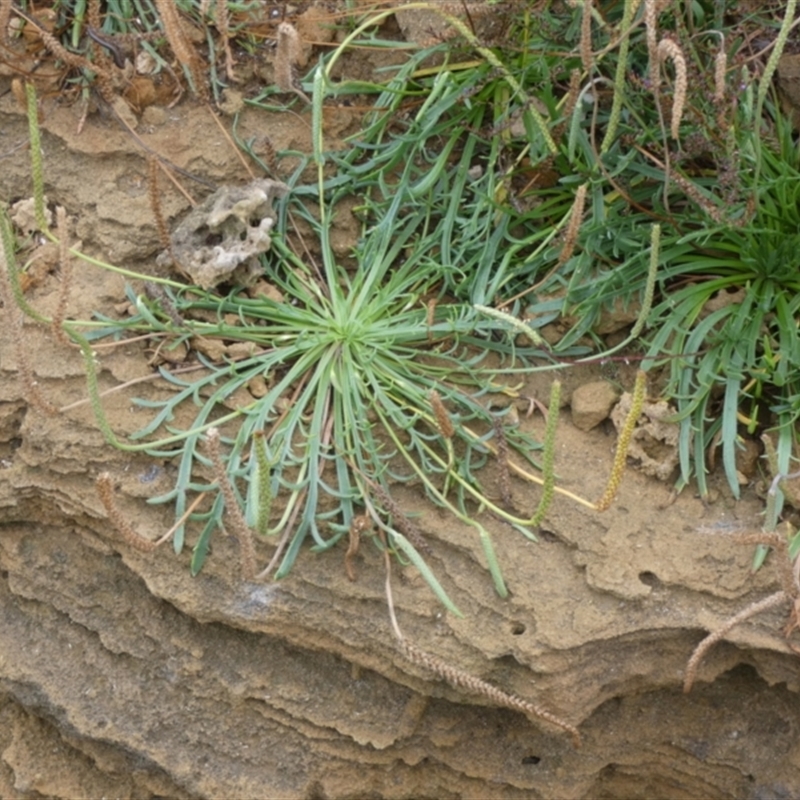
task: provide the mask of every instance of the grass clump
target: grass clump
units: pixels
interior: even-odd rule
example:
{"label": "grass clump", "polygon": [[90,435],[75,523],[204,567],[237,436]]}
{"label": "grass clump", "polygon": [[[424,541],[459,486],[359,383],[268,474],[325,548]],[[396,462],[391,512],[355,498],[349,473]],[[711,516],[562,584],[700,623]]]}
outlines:
{"label": "grass clump", "polygon": [[[482,486],[477,469],[498,452],[496,420],[487,403],[488,395],[508,390],[496,375],[528,370],[531,357],[547,358],[547,353],[535,345],[519,346],[503,324],[455,295],[457,258],[441,252],[446,229],[449,249],[475,247],[471,260],[491,257],[475,232],[488,229],[497,216],[496,205],[486,202],[487,185],[476,185],[465,208],[452,202],[452,183],[463,180],[461,161],[449,162],[458,137],[451,132],[463,118],[463,83],[481,77],[465,73],[431,79],[424,106],[406,120],[406,132],[388,137],[416,63],[412,58],[375,100],[381,111],[345,153],[327,153],[318,138],[312,158],[318,173],[317,185],[295,183],[283,212],[310,227],[321,251],[315,261],[300,260],[279,236],[265,262],[265,278],[280,291],[281,299],[250,298],[235,290],[223,298],[192,288],[173,294],[174,307],[195,333],[229,342],[252,342],[255,354],[227,365],[210,365],[207,376],[189,383],[164,373],[178,388],[139,436],[151,436],[190,397],[202,407],[176,448],[150,447],[151,454],[179,458],[179,480],[174,490],[158,500],[175,501],[179,516],[192,493],[212,488],[193,480],[196,465],[204,460],[197,446],[208,427],[236,419],[235,433],[225,438],[227,472],[253,526],[266,496],[273,499],[274,516],[261,532],[280,539],[274,560],[277,578],[288,573],[306,537],[319,551],[334,545],[364,513],[422,571],[440,598],[452,607],[419,553],[425,547],[408,532],[408,521],[390,498],[393,483],[418,484],[432,501],[477,530],[499,593],[507,593],[489,536],[474,514],[485,507],[531,536],[529,517],[504,507]],[[362,232],[345,269],[330,243],[330,221],[342,202],[352,196],[361,198]],[[529,474],[538,445],[511,425],[502,428],[502,446],[515,456],[518,474]],[[266,395],[218,418],[218,404],[259,377],[267,379]],[[192,569],[199,570],[226,501],[217,497],[194,553]],[[325,75],[315,81],[315,114],[320,114]],[[478,145],[478,136],[469,135],[464,148],[471,155]],[[477,125],[481,125],[482,105],[471,112]],[[190,322],[199,314],[219,322]],[[433,149],[450,130],[444,150]],[[125,324],[134,328],[145,320],[135,317]]]}
{"label": "grass clump", "polygon": [[724,471],[732,490],[738,497],[739,481],[736,472],[736,448],[741,436],[766,428],[777,430],[782,471],[786,473],[793,444],[793,433],[800,411],[800,361],[796,317],[800,304],[797,256],[800,239],[799,203],[800,163],[787,121],[775,114],[777,141],[751,154],[752,170],[743,170],[743,174],[759,172],[759,185],[746,188],[753,199],[754,213],[739,224],[708,225],[675,238],[662,279],[674,289],[653,309],[652,324],[657,331],[650,344],[649,355],[671,353],[669,386],[677,401],[681,428],[680,446],[682,465],[693,463],[702,494],[706,494],[706,454],[720,441]]}
{"label": "grass clump", "polygon": [[[561,489],[535,474],[537,443],[492,408],[491,396],[504,395],[506,405],[517,395],[507,380],[530,370],[534,358],[551,367],[534,329],[507,315],[489,313],[475,300],[492,298],[491,269],[498,246],[511,240],[510,224],[496,201],[501,152],[480,136],[490,104],[463,104],[464,93],[495,92],[483,86],[491,70],[444,70],[424,79],[413,77],[422,55],[409,60],[381,90],[372,119],[344,153],[326,152],[321,134],[315,137],[313,153],[295,171],[277,229],[286,232],[289,218],[305,232],[312,249],[300,259],[298,242],[278,233],[263,261],[263,278],[274,290],[269,296],[232,287],[222,294],[162,279],[159,292],[127,289],[135,313],[123,321],[63,322],[64,331],[84,352],[94,408],[109,443],[177,463],[175,487],[150,502],[174,504],[177,523],[172,536],[176,552],[185,547],[187,524],[198,530],[191,561],[192,572],[200,570],[209,552],[214,532],[227,523],[242,543],[248,577],[285,576],[306,540],[317,550],[329,549],[366,517],[393,550],[418,567],[443,604],[458,613],[426,562],[427,544],[391,494],[398,482],[420,486],[430,500],[476,530],[498,593],[508,594],[490,535],[478,518],[487,509],[531,538],[543,512],[514,509],[507,473],[546,487],[548,498]],[[100,338],[146,333],[171,345],[218,341],[223,355],[198,357],[206,369],[201,377],[188,379],[162,366],[160,373],[175,390],[166,400],[138,402],[155,410],[152,421],[126,441],[118,440],[105,419],[98,394],[92,343]],[[361,233],[345,265],[332,248],[330,221],[352,196],[360,199]],[[321,132],[324,94],[349,91],[346,85],[333,86],[322,64],[314,81],[314,129]],[[276,543],[269,565],[257,573],[247,539],[251,531]],[[479,468],[498,458],[507,477],[500,499],[482,484]],[[393,132],[403,103],[423,90],[425,103],[404,118],[405,132]],[[466,188],[463,166],[479,156],[486,166]],[[309,165],[317,171],[316,183],[301,182]],[[526,344],[518,341],[520,327],[529,334]],[[205,506],[195,507],[199,494],[208,497]],[[466,202],[453,202],[454,186]],[[465,151],[453,160],[457,143]],[[489,245],[481,236],[493,230]]]}
{"label": "grass clump", "polygon": [[[733,5],[650,1],[620,3],[600,16],[582,2],[561,25],[542,14],[536,32],[545,62],[547,43],[569,49],[536,90],[528,85],[528,95],[548,98],[557,154],[539,162],[539,179],[547,168],[548,183],[525,192],[531,218],[554,238],[528,236],[526,256],[494,274],[495,304],[540,322],[557,321],[566,331],[553,348],[553,357],[560,360],[562,349],[593,340],[596,358],[605,358],[624,345],[608,346],[595,331],[608,310],[628,310],[635,322],[623,344],[637,352],[645,370],[664,369],[665,395],[674,402],[680,429],[680,487],[695,478],[702,496],[708,496],[708,475],[718,446],[727,483],[735,497],[741,492],[735,457],[743,438],[768,429],[777,432],[781,474],[788,473],[800,404],[796,318],[797,308],[796,248],[800,227],[796,195],[800,164],[790,127],[773,96],[770,82],[794,17],[794,7],[742,15]],[[747,43],[759,29],[775,38],[761,80],[748,64]],[[579,70],[578,83],[565,84],[564,70]],[[508,113],[512,116],[523,106],[516,97]],[[525,140],[509,145],[527,153]]]}

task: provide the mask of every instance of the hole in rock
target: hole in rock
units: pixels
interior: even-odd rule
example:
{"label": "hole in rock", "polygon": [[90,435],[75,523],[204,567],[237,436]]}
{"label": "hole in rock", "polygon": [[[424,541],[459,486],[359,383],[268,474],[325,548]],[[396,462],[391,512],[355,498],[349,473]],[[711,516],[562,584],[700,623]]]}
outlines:
{"label": "hole in rock", "polygon": [[639,573],[638,577],[641,582],[646,585],[654,588],[660,586],[661,582],[655,573],[648,571],[644,571]]}

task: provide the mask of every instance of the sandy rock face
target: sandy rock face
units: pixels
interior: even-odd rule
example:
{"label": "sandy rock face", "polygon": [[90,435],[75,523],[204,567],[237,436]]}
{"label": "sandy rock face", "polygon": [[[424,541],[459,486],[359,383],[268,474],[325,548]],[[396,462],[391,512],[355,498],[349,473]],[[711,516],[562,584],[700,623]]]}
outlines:
{"label": "sandy rock face", "polygon": [[[482,796],[521,798],[628,796],[645,788],[661,797],[752,797],[753,781],[766,792],[789,791],[800,775],[794,695],[798,685],[796,656],[786,654],[780,636],[781,612],[757,619],[709,654],[696,689],[687,697],[679,689],[687,657],[703,632],[750,598],[726,600],[663,581],[642,562],[618,586],[618,597],[591,589],[577,564],[599,546],[612,561],[621,557],[600,525],[580,512],[553,515],[548,524],[564,540],[528,546],[510,537],[499,553],[514,595],[510,602],[496,598],[473,545],[465,552],[432,514],[422,517],[440,568],[446,566],[447,587],[468,615],[464,620],[448,618],[414,573],[395,576],[398,613],[406,635],[428,651],[577,725],[584,741],[581,751],[559,730],[445,685],[400,657],[392,642],[384,603],[380,555],[367,550],[360,558],[358,583],[346,581],[340,553],[303,557],[292,576],[277,585],[241,583],[235,542],[220,540],[206,570],[193,580],[185,562],[166,549],[147,556],[127,549],[103,520],[84,466],[76,463],[73,473],[53,476],[25,465],[32,419],[19,431],[25,443],[3,476],[0,601],[0,681],[6,725],[0,735],[4,797],[24,797],[30,790],[58,797],[118,795],[148,797],[343,797],[368,793],[387,798]],[[678,548],[674,526],[685,507],[648,528]],[[724,568],[746,574],[747,552],[727,547]],[[139,505],[138,526],[166,524],[154,509]],[[634,479],[623,502],[626,510],[648,483]],[[568,533],[580,519],[589,537],[566,546]],[[43,768],[57,748],[60,766],[56,775]],[[744,579],[734,594],[748,591]]]}

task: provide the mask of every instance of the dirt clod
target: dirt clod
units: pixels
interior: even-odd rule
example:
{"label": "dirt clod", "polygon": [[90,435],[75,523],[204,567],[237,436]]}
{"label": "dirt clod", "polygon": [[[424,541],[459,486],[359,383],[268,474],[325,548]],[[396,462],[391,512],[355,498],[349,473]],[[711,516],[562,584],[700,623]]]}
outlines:
{"label": "dirt clod", "polygon": [[[676,413],[665,401],[644,404],[642,414],[634,430],[629,449],[629,456],[639,461],[639,467],[644,474],[666,481],[671,477],[679,462],[678,449],[679,425],[669,419]],[[618,431],[622,429],[631,406],[631,394],[624,393],[611,415],[612,420]]]}
{"label": "dirt clod", "polygon": [[592,381],[576,388],[572,393],[570,404],[573,424],[582,431],[589,431],[608,417],[614,404],[618,398],[618,393],[612,385],[605,381]]}

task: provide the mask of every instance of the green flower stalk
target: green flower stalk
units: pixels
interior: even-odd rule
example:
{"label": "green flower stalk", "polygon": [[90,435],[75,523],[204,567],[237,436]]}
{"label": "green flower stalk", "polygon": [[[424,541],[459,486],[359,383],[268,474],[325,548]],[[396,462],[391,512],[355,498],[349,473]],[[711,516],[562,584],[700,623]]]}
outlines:
{"label": "green flower stalk", "polygon": [[38,107],[35,86],[31,83],[26,83],[27,118],[28,116],[31,162],[31,168],[34,196],[34,209],[36,221],[41,231],[46,233],[49,227],[46,219],[44,201],[44,188],[43,165],[40,134],[38,122]]}
{"label": "green flower stalk", "polygon": [[605,136],[601,145],[601,154],[605,154],[616,140],[617,130],[620,121],[625,90],[625,83],[628,65],[629,44],[630,40],[629,33],[635,12],[639,4],[636,0],[626,0],[620,28],[620,43],[614,83],[614,93],[610,115]]}
{"label": "green flower stalk", "polygon": [[542,460],[543,484],[541,497],[536,511],[531,521],[531,526],[536,527],[541,524],[552,501],[555,487],[555,473],[554,469],[555,447],[555,442],[561,391],[561,382],[554,379],[551,388],[544,442],[544,447]]}
{"label": "green flower stalk", "polygon": [[625,470],[627,454],[631,439],[642,409],[645,396],[647,373],[640,369],[637,374],[632,399],[632,404],[619,436],[615,456],[609,481],[602,496],[596,504],[597,511],[605,511],[610,507],[618,491]]}

